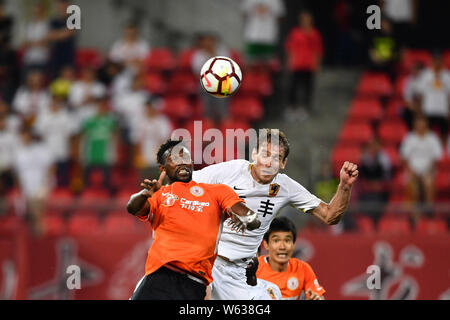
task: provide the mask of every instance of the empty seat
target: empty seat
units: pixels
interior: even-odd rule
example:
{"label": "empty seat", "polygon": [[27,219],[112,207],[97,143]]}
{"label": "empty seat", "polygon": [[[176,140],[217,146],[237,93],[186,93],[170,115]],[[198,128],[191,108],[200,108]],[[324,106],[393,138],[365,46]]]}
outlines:
{"label": "empty seat", "polygon": [[145,75],[145,86],[148,91],[153,94],[158,95],[163,95],[166,93],[167,89],[167,85],[166,81],[163,76],[158,72],[151,72]]}
{"label": "empty seat", "polygon": [[173,69],[176,65],[176,61],[174,56],[171,50],[167,48],[153,48],[150,52],[146,59],[146,65],[149,71],[169,71]]}
{"label": "empty seat", "polygon": [[378,99],[354,99],[350,108],[348,117],[351,118],[348,120],[356,120],[365,121],[380,120],[383,116],[383,109]]}
{"label": "empty seat", "polygon": [[372,128],[370,124],[365,122],[346,122],[341,130],[339,137],[339,142],[342,144],[353,144],[360,145],[368,143],[373,137],[373,132]]}
{"label": "empty seat", "polygon": [[174,94],[186,94],[188,95],[197,94],[199,89],[199,79],[192,74],[192,72],[187,71],[185,72],[173,72],[169,80],[168,92]]}
{"label": "empty seat", "polygon": [[94,234],[100,232],[100,223],[98,217],[94,215],[72,215],[68,222],[68,233],[73,236],[82,235]]}
{"label": "empty seat", "polygon": [[397,147],[390,145],[389,146],[383,147],[383,149],[386,153],[388,156],[391,162],[391,164],[393,168],[397,168],[400,167],[402,161],[399,153],[399,149]]}
{"label": "empty seat", "polygon": [[365,96],[388,96],[392,94],[394,90],[393,91],[393,86],[389,78],[386,74],[382,73],[378,73],[366,72],[362,76],[358,85],[357,90],[358,95]]}
{"label": "empty seat", "polygon": [[370,217],[364,216],[359,216],[356,218],[356,222],[358,229],[359,232],[366,234],[374,233],[376,229],[374,223],[374,222]]}
{"label": "empty seat", "polygon": [[345,161],[349,161],[353,163],[358,164],[360,159],[361,153],[361,149],[359,146],[355,146],[337,145],[333,150],[331,155],[333,172],[335,176],[339,176],[340,170]]}
{"label": "empty seat", "polygon": [[259,72],[252,71],[254,72],[247,72],[243,77],[239,91],[241,94],[245,94],[266,96],[270,96],[273,92],[273,86],[272,81],[268,73],[263,71],[257,71]]}
{"label": "empty seat", "polygon": [[411,232],[411,226],[409,221],[407,217],[400,217],[384,216],[380,219],[379,223],[378,228],[379,233],[383,234],[398,235],[403,235],[410,234]]}
{"label": "empty seat", "polygon": [[109,213],[105,218],[103,224],[103,231],[110,233],[133,233],[136,228],[136,218],[126,213],[126,211],[121,212],[117,212]]}
{"label": "empty seat", "polygon": [[96,68],[100,67],[102,63],[102,57],[100,53],[95,49],[91,48],[82,48],[84,49],[79,49],[76,51],[75,60],[76,65],[78,69],[85,68],[85,67]]}
{"label": "empty seat", "polygon": [[420,49],[408,49],[404,51],[404,52],[401,59],[401,66],[404,72],[410,72],[413,68],[413,66],[417,63],[421,63],[426,66],[430,66],[431,65],[432,57],[429,51]]}
{"label": "empty seat", "polygon": [[390,144],[399,145],[402,141],[405,136],[408,132],[408,129],[405,123],[401,120],[391,120],[380,123],[377,130],[378,136],[383,143]]}
{"label": "empty seat", "polygon": [[447,233],[447,223],[444,219],[439,219],[421,218],[417,223],[415,231],[419,234],[424,234],[428,235],[433,234],[443,234]]}
{"label": "empty seat", "polygon": [[261,120],[264,114],[264,108],[259,98],[253,97],[245,97],[235,96],[231,102],[230,109],[230,113],[233,118],[246,120],[251,122]]}
{"label": "empty seat", "polygon": [[192,114],[192,107],[188,100],[185,96],[181,95],[176,95],[172,96],[166,96],[163,103],[163,112],[172,119],[176,120],[190,118]]}
{"label": "empty seat", "polygon": [[44,226],[45,234],[48,235],[61,235],[65,234],[66,230],[66,225],[65,221],[63,217],[54,213],[50,213],[48,211],[43,219],[44,221]]}
{"label": "empty seat", "polygon": [[192,69],[192,59],[196,49],[192,48],[187,49],[183,50],[179,53],[177,60],[177,67],[182,70],[186,70],[191,71]]}

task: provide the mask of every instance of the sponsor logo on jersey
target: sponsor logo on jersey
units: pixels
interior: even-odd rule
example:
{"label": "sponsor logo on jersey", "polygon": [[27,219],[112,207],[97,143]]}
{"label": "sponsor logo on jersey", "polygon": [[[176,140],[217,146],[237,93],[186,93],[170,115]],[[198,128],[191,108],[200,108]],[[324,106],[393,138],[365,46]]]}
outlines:
{"label": "sponsor logo on jersey", "polygon": [[194,186],[190,188],[190,191],[192,195],[199,197],[203,195],[204,193],[204,189],[199,186]]}
{"label": "sponsor logo on jersey", "polygon": [[299,284],[299,282],[297,278],[296,277],[292,277],[288,279],[287,283],[287,287],[291,290],[296,290],[298,288]]}
{"label": "sponsor logo on jersey", "polygon": [[166,193],[168,194],[163,194],[164,198],[165,197],[163,201],[162,200],[162,205],[165,206],[169,207],[174,205],[175,201],[179,199],[178,196],[170,193]]}
{"label": "sponsor logo on jersey", "polygon": [[269,196],[272,197],[276,196],[280,189],[280,185],[275,183],[274,184],[270,184],[269,189]]}

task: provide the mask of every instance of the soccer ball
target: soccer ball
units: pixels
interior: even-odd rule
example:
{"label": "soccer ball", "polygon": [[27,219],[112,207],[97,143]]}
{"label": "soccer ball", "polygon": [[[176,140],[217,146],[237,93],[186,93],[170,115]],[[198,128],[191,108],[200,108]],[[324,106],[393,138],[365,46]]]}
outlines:
{"label": "soccer ball", "polygon": [[203,66],[200,73],[200,81],[204,90],[208,93],[216,97],[221,98],[227,97],[235,93],[238,89],[242,81],[242,73],[240,68],[236,62],[229,58],[224,56],[215,56],[217,57],[210,58]]}

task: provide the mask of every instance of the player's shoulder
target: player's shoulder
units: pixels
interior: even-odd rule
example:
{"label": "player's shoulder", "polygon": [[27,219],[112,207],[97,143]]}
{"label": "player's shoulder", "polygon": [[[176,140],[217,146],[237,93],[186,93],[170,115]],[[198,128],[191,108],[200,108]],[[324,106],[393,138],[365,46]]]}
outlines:
{"label": "player's shoulder", "polygon": [[311,268],[309,264],[305,261],[292,257],[289,261],[290,264],[293,269],[302,270],[306,268]]}
{"label": "player's shoulder", "polygon": [[221,163],[224,167],[240,169],[243,168],[247,168],[250,166],[250,162],[244,159],[236,159],[227,161]]}
{"label": "player's shoulder", "polygon": [[280,174],[277,174],[276,179],[275,181],[282,186],[285,186],[288,190],[290,192],[294,191],[299,188],[302,190],[306,188],[299,182],[290,177],[286,174],[282,173],[278,173]]}
{"label": "player's shoulder", "polygon": [[266,264],[267,262],[267,255],[262,255],[258,257],[259,266],[262,266]]}

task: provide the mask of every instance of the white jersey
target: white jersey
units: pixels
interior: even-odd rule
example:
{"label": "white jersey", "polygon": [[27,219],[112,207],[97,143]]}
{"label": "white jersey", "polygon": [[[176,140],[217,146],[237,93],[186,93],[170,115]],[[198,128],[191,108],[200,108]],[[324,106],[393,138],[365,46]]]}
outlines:
{"label": "white jersey", "polygon": [[236,262],[243,262],[255,256],[265,234],[269,227],[271,222],[284,206],[290,205],[304,212],[306,212],[316,207],[321,203],[320,199],[313,195],[297,182],[290,178],[284,174],[277,174],[270,184],[260,184],[255,181],[251,174],[251,163],[246,160],[232,160],[230,161],[208,166],[200,170],[193,172],[193,180],[199,183],[221,184],[225,184],[234,189],[237,194],[245,201],[247,206],[258,214],[258,217],[261,222],[260,228],[252,231],[246,230],[244,234],[231,231],[231,226],[228,226],[228,221],[224,222],[222,234],[218,246],[218,254]]}

